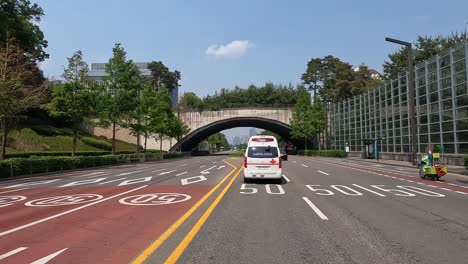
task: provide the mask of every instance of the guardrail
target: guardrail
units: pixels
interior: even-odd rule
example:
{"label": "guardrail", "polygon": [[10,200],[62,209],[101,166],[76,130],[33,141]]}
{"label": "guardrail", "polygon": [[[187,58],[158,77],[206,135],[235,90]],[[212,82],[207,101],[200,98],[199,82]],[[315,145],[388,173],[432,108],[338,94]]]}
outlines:
{"label": "guardrail", "polygon": [[[35,157],[24,159],[26,158],[14,158],[2,161],[0,161],[0,178],[4,178],[53,172],[57,172],[71,170],[97,167],[104,166],[108,166],[141,162],[146,161],[154,161],[162,159],[159,153],[143,153],[139,155],[135,154],[105,155],[101,156],[88,156],[66,157]],[[163,159],[179,157],[185,156],[184,153],[164,153]]]}

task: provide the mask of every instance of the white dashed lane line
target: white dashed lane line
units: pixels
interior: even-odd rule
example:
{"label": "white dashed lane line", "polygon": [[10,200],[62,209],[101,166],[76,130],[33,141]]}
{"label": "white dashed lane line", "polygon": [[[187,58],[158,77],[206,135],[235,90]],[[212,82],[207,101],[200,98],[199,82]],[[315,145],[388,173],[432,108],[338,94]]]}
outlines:
{"label": "white dashed lane line", "polygon": [[319,173],[326,175],[331,175],[327,173],[322,171],[318,170]]}
{"label": "white dashed lane line", "polygon": [[175,175],[175,176],[179,176],[187,173],[187,171],[180,173]]}
{"label": "white dashed lane line", "polygon": [[177,171],[177,169],[174,169],[174,170],[162,172],[157,175],[163,175],[171,173]]}
{"label": "white dashed lane line", "polygon": [[287,182],[291,182],[290,181],[289,177],[288,179],[287,176],[283,174],[282,176]]}
{"label": "white dashed lane line", "polygon": [[301,164],[301,166],[305,167],[309,167],[307,165],[303,164]]}
{"label": "white dashed lane line", "polygon": [[306,197],[302,197],[302,198],[313,210],[322,220],[328,220],[328,219],[317,206],[316,206]]}
{"label": "white dashed lane line", "polygon": [[104,182],[97,184],[100,185],[101,185],[117,181],[124,180],[127,178],[125,177],[123,178],[121,178],[117,179]]}

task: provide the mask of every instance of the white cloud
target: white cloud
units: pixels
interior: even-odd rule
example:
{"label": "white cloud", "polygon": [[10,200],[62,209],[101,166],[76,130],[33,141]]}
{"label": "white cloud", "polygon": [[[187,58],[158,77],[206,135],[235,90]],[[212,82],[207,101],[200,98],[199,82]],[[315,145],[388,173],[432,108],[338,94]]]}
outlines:
{"label": "white cloud", "polygon": [[230,58],[237,58],[242,56],[246,53],[248,49],[254,47],[253,43],[252,43],[248,40],[235,40],[225,45],[221,45],[215,44],[211,45],[207,48],[206,53],[208,55],[212,55],[216,57],[223,58],[221,57]]}

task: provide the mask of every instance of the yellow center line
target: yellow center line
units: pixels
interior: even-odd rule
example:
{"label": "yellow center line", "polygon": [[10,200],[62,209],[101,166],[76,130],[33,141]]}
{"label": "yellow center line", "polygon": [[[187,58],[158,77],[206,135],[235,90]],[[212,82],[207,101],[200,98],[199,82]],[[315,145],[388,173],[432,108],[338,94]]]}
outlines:
{"label": "yellow center line", "polygon": [[232,167],[232,170],[214,187],[202,198],[188,211],[180,218],[168,229],[156,240],[149,245],[146,249],[131,262],[133,264],[141,264],[163,244],[192,214],[221,186],[232,174],[236,171],[237,167],[225,160],[222,160],[227,164]]}
{"label": "yellow center line", "polygon": [[236,174],[225,187],[223,190],[213,202],[210,206],[201,217],[172,253],[165,262],[165,264],[171,264],[176,263],[186,248],[197,234],[208,218],[224,196],[242,170],[243,168],[241,167]]}

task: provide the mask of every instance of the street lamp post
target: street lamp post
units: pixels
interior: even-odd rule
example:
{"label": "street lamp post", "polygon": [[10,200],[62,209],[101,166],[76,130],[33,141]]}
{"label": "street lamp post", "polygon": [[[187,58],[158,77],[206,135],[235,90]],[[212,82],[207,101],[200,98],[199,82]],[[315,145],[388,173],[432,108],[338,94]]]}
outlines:
{"label": "street lamp post", "polygon": [[385,39],[386,41],[402,45],[407,47],[408,51],[408,80],[409,84],[407,84],[409,97],[410,119],[411,142],[410,140],[411,145],[410,149],[412,149],[411,153],[412,163],[414,165],[416,165],[416,156],[417,152],[416,139],[416,121],[414,101],[414,96],[415,92],[414,85],[414,77],[413,66],[412,43],[386,37]]}

